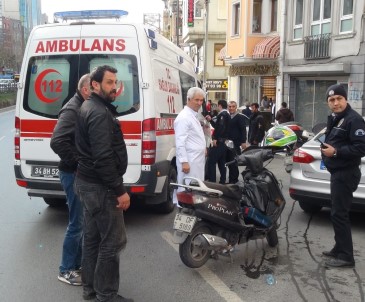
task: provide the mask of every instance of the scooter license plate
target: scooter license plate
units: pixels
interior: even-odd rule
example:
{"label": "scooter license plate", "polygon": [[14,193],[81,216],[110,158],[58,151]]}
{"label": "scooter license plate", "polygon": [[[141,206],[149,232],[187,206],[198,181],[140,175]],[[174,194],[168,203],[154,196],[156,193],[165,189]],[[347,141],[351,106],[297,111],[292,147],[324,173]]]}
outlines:
{"label": "scooter license plate", "polygon": [[196,217],[183,214],[179,213],[177,213],[175,217],[174,222],[173,228],[174,230],[178,230],[184,232],[190,233],[192,230],[194,226],[197,219]]}

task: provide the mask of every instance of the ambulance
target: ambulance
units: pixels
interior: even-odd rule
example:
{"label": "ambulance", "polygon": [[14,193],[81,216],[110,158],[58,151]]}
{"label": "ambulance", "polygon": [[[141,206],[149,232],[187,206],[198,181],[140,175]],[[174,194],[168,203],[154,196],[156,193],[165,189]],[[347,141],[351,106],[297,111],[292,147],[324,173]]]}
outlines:
{"label": "ambulance", "polygon": [[185,104],[188,88],[198,85],[194,62],[185,52],[159,34],[150,29],[145,28],[142,24],[77,22],[68,24],[51,24],[39,26],[32,30],[27,44],[20,74],[15,114],[15,175],[17,184],[27,189],[28,196],[41,197],[50,206],[65,204],[65,194],[60,183],[58,167],[59,157],[50,149],[50,140],[60,109],[75,93],[79,78],[99,65],[110,65],[117,69],[118,86],[117,97],[114,103],[117,109],[128,152],[128,168],[124,177],[124,183],[129,193],[137,200],[149,205],[154,205],[162,212],[168,213],[173,210],[172,193],[169,186],[169,182],[176,182],[177,175],[175,153],[174,120]]}

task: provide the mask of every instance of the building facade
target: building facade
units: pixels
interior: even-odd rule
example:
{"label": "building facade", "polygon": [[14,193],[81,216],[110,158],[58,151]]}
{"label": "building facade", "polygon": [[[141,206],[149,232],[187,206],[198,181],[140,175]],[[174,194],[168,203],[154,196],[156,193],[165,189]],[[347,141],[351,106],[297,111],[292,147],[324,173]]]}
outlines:
{"label": "building facade", "polygon": [[305,128],[310,129],[318,123],[325,122],[329,112],[325,97],[325,93],[328,86],[335,83],[342,83],[348,90],[348,103],[361,114],[365,116],[364,95],[365,50],[364,45],[364,0],[288,0],[286,10],[287,16],[284,36],[285,42],[285,51],[283,55],[283,74],[284,78],[283,87],[284,99],[288,101],[297,121],[301,122]]}
{"label": "building facade", "polygon": [[280,12],[282,8],[280,0],[228,0],[227,42],[224,57],[226,64],[229,65],[229,99],[237,100],[240,106],[249,103],[257,102],[260,104],[265,95],[269,99],[280,101],[281,97],[280,47],[281,39],[280,35],[281,29],[281,16]]}
{"label": "building facade", "polygon": [[220,59],[220,52],[224,48],[226,41],[227,7],[227,0],[170,0],[165,2],[166,6],[164,14],[164,35],[172,41],[188,52],[195,62],[198,69],[198,75],[203,87],[207,92],[207,99],[212,100],[214,106],[220,99],[227,99],[228,95],[228,69],[224,61]]}

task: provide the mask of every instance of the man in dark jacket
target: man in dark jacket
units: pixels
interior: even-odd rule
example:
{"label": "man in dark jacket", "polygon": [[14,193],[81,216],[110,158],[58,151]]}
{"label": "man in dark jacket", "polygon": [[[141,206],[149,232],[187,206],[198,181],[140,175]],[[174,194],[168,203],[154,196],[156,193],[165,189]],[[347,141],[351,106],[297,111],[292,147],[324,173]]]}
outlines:
{"label": "man in dark jacket", "polygon": [[335,235],[335,246],[329,251],[323,252],[323,255],[331,258],[324,264],[329,267],[354,267],[355,263],[353,252],[353,246],[349,216],[353,196],[353,192],[357,189],[361,176],[361,172],[359,166],[361,162],[361,157],[365,156],[365,123],[362,117],[355,111],[350,106],[347,102],[347,93],[343,86],[337,84],[329,87],[326,94],[327,102],[332,113],[328,118],[324,144],[321,146],[322,158],[327,169],[331,175],[330,181],[331,197],[331,218]]}
{"label": "man in dark jacket", "polygon": [[230,120],[230,115],[227,110],[227,100],[218,100],[218,106],[219,114],[213,118],[209,115],[206,116],[206,119],[210,122],[214,129],[214,132],[212,138],[212,145],[209,150],[207,164],[207,176],[208,180],[212,182],[216,182],[216,165],[218,162],[218,166],[220,174],[220,179],[219,183],[224,184],[226,181],[226,169],[225,165],[226,159],[226,153],[227,149],[225,144],[225,140],[227,140]]}
{"label": "man in dark jacket", "polygon": [[278,122],[280,124],[291,121],[294,121],[294,116],[292,111],[288,108],[287,109],[287,104],[286,102],[282,102],[281,107],[276,114],[276,116],[275,118]]}
{"label": "man in dark jacket", "polygon": [[265,133],[264,124],[264,120],[263,116],[259,113],[259,104],[257,103],[253,103],[252,102],[251,107],[252,114],[250,118],[249,129],[248,142],[252,145],[256,145],[256,146],[261,142],[264,137]]}
{"label": "man in dark jacket", "polygon": [[63,282],[73,285],[82,285],[79,270],[81,266],[82,244],[82,225],[83,217],[82,206],[77,196],[74,191],[73,187],[77,165],[78,156],[75,144],[75,126],[79,111],[83,101],[89,97],[90,93],[90,76],[87,74],[80,78],[77,91],[73,97],[64,105],[59,114],[58,120],[53,133],[50,144],[51,148],[60,157],[59,170],[60,180],[66,195],[69,214],[69,220],[63,244],[62,257],[59,272],[58,279]]}
{"label": "man in dark jacket", "polygon": [[88,101],[81,106],[76,132],[76,144],[79,154],[79,163],[77,171],[76,184],[77,193],[84,206],[84,236],[82,266],[83,293],[84,299],[90,299],[96,295],[96,301],[134,301],[118,295],[119,283],[119,273],[120,253],[126,244],[126,232],[124,223],[123,210],[127,210],[130,205],[130,198],[123,184],[123,176],[127,168],[128,160],[126,147],[118,119],[116,109],[111,103],[116,99],[117,70],[110,66],[98,66],[90,75],[92,93]]}
{"label": "man in dark jacket", "polygon": [[[228,135],[228,139],[233,141],[235,150],[237,155],[241,154],[241,149],[246,149],[246,125],[244,116],[237,111],[237,103],[234,101],[228,101],[228,111],[230,114],[231,119],[229,125]],[[229,172],[229,183],[233,184],[238,182],[239,172],[237,162],[236,164],[232,164],[228,166]],[[234,153],[229,151],[227,153],[227,161],[232,161],[234,158]]]}

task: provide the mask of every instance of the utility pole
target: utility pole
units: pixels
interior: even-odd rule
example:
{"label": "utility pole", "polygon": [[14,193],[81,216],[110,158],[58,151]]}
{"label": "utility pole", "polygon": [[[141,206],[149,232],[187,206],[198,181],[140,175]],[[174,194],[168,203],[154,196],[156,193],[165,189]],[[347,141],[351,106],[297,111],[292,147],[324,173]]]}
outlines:
{"label": "utility pole", "polygon": [[179,9],[180,3],[179,5],[179,0],[177,0],[177,10],[176,25],[176,44],[179,48],[179,23],[180,25],[179,19],[180,15],[179,13]]}
{"label": "utility pole", "polygon": [[204,59],[203,70],[204,68],[203,75],[203,80],[202,82],[204,91],[206,92],[207,68],[207,54],[208,36],[208,32],[209,14],[209,0],[205,0],[205,29],[204,48]]}

